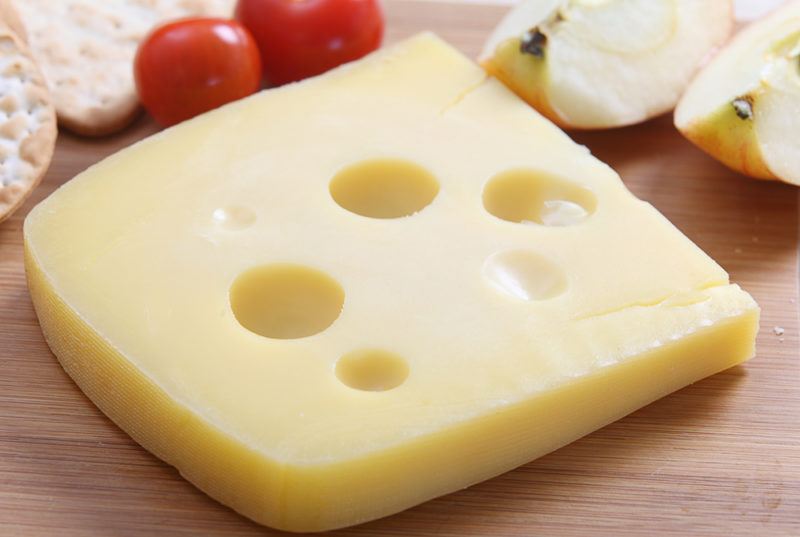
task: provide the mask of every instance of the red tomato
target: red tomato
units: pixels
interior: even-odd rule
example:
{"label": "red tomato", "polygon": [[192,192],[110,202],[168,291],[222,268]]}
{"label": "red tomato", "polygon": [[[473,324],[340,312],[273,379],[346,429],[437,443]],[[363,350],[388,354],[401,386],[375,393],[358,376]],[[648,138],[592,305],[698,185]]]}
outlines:
{"label": "red tomato", "polygon": [[279,85],[319,74],[339,65],[357,59],[378,48],[383,36],[384,22],[379,0],[238,0],[236,16],[253,34],[261,52],[264,71],[268,82],[273,85]]}
{"label": "red tomato", "polygon": [[134,63],[134,75],[140,100],[156,121],[166,126],[172,125],[253,93],[259,89],[262,74],[258,47],[248,30],[236,21],[208,18],[196,18],[175,21],[157,28],[140,44]]}

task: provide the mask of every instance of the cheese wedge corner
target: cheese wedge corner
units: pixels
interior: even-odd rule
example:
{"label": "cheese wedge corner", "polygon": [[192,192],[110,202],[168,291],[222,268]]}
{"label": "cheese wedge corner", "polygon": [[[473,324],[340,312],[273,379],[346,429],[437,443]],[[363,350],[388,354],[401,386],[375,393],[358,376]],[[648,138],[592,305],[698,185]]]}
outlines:
{"label": "cheese wedge corner", "polygon": [[67,372],[95,404],[134,439],[211,496],[259,523],[290,531],[322,531],[375,519],[503,473],[560,447],[678,389],[753,357],[759,314],[757,305],[723,270],[652,207],[630,195],[616,174],[463,56],[431,34],[422,34],[320,77],[253,96],[153,136],[97,164],[70,181],[34,209],[25,222],[25,260],[31,295],[47,342]]}

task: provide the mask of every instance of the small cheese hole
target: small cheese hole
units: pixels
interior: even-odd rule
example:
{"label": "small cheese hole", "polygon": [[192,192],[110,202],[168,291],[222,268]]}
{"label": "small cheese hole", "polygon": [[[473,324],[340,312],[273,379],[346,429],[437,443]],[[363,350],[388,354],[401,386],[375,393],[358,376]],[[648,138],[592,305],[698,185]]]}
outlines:
{"label": "small cheese hole", "polygon": [[590,190],[546,173],[527,169],[518,169],[501,173],[492,178],[485,187],[483,195],[483,204],[487,211],[498,218],[515,223],[531,223],[554,227],[562,227],[577,224],[585,220],[595,211],[597,202],[595,196]]}
{"label": "small cheese hole", "polygon": [[212,217],[216,225],[222,228],[233,231],[245,229],[253,225],[256,219],[255,213],[250,209],[246,207],[238,205],[230,205],[225,207],[219,208],[212,213]]}
{"label": "small cheese hole", "polygon": [[421,166],[408,161],[397,159],[375,159],[357,163],[342,170],[330,182],[330,192],[333,198],[342,208],[362,216],[381,219],[399,218],[412,215],[422,210],[434,200],[439,191],[439,184],[435,177]]}
{"label": "small cheese hole", "polygon": [[244,328],[264,337],[280,339],[293,339],[311,336],[323,331],[333,324],[341,313],[345,296],[343,289],[336,281],[325,273],[314,268],[290,264],[273,264],[253,268],[241,274],[234,282],[229,293],[230,304],[235,317]]}
{"label": "small cheese hole", "polygon": [[552,262],[535,252],[528,250],[510,250],[493,254],[484,264],[483,275],[494,286],[501,291],[515,298],[527,301],[535,301],[553,298],[567,291],[568,283],[564,271]]}
{"label": "small cheese hole", "polygon": [[356,351],[345,355],[338,360],[335,371],[337,377],[342,383],[351,388],[363,391],[386,391],[398,387],[408,378],[409,368],[405,360],[397,355],[383,350],[369,349]]}

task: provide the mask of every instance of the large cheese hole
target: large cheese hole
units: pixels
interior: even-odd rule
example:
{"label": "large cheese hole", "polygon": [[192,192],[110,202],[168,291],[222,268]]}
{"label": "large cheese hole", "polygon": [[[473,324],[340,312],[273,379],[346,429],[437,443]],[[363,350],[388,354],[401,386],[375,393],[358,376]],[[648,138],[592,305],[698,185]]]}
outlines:
{"label": "large cheese hole", "polygon": [[374,159],[352,165],[340,171],[330,182],[330,192],[334,200],[344,209],[366,217],[385,219],[409,216],[420,211],[431,203],[439,192],[439,184],[435,177],[419,165],[401,159]]}
{"label": "large cheese hole", "polygon": [[553,298],[565,292],[568,286],[567,279],[564,271],[552,262],[535,252],[528,250],[511,250],[493,254],[484,264],[483,275],[494,286],[501,291],[515,298],[527,301],[542,300]]}
{"label": "large cheese hole", "polygon": [[558,227],[578,224],[590,216],[596,208],[597,201],[595,195],[587,189],[544,172],[524,169],[517,169],[501,173],[492,178],[485,187],[483,195],[483,204],[487,211],[498,218],[517,223],[530,223]]}
{"label": "large cheese hole", "polygon": [[335,371],[337,378],[348,387],[364,391],[386,391],[401,385],[408,377],[409,369],[405,360],[397,355],[383,350],[368,349],[353,352],[345,355],[338,360]]}
{"label": "large cheese hole", "polygon": [[293,339],[314,335],[328,328],[340,316],[345,296],[342,287],[331,277],[319,270],[299,265],[287,264],[275,264],[253,268],[240,275],[234,282],[230,290],[230,302],[233,313],[241,325],[252,332],[268,338]]}

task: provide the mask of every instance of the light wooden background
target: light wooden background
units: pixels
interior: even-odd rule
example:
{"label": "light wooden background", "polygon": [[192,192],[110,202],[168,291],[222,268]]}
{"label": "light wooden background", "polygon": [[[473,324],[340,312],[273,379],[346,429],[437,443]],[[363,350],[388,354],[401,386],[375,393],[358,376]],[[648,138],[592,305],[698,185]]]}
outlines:
{"label": "light wooden background", "polygon": [[[726,171],[680,138],[665,117],[634,128],[574,136],[617,169],[635,194],[651,202],[731,273],[732,279],[751,291],[764,309],[758,356],[750,363],[695,384],[561,450],[500,477],[385,519],[333,534],[337,536],[585,536],[589,535],[800,536],[800,353],[798,349],[798,190],[781,184],[755,182]],[[93,142],[63,134],[51,172],[24,209],[0,227],[0,536],[245,536],[278,534],[248,521],[205,496],[123,434],[87,400],[64,373],[44,343],[27,294],[22,267],[21,226],[26,212],[55,188],[102,157],[155,130],[146,119],[120,136]],[[475,55],[487,33],[506,9],[500,6],[395,1],[387,2],[389,42],[426,28],[435,30],[470,55]],[[781,337],[772,332],[778,326],[786,331]]]}

